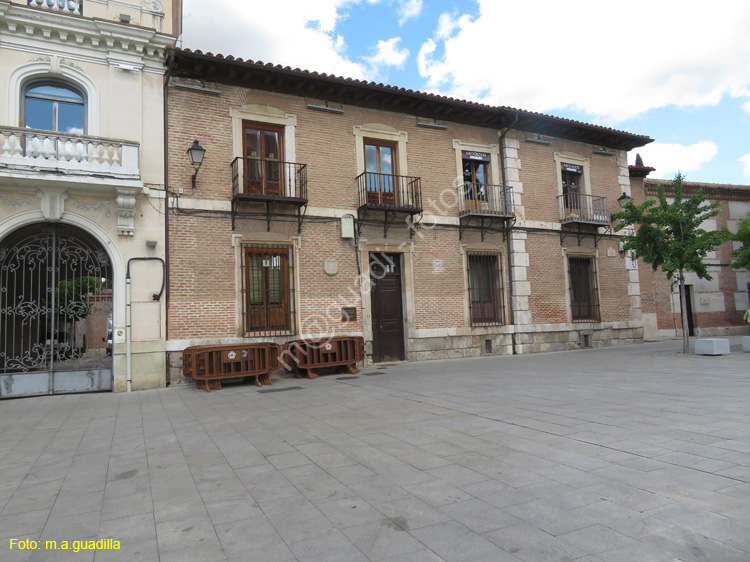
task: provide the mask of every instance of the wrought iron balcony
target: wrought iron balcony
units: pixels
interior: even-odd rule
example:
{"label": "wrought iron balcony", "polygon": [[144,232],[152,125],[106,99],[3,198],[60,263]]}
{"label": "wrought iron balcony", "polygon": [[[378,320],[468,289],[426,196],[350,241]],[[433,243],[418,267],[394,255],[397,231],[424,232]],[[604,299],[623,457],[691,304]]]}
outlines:
{"label": "wrought iron balcony", "polygon": [[421,178],[369,172],[365,172],[356,177],[358,192],[358,205],[360,209],[395,211],[402,211],[415,214],[422,212],[421,201]]}
{"label": "wrought iron balcony", "polygon": [[19,171],[30,170],[37,172],[51,172],[78,175],[103,175],[109,177],[132,179],[140,179],[139,164],[139,143],[135,142],[84,135],[14,127],[0,127],[0,164],[4,165],[4,171],[13,170]]}
{"label": "wrought iron balcony", "polygon": [[467,182],[460,185],[458,189],[459,217],[480,216],[485,217],[510,218],[514,217],[514,207],[512,190],[511,186],[490,185],[479,183],[471,183]]}
{"label": "wrought iron balcony", "polygon": [[231,164],[232,174],[233,200],[268,202],[279,202],[301,206],[307,204],[307,164],[302,164],[266,159],[260,159],[236,157]]}
{"label": "wrought iron balcony", "polygon": [[57,12],[83,15],[83,0],[28,0],[26,5]]}
{"label": "wrought iron balcony", "polygon": [[557,197],[561,224],[568,224],[576,223],[585,224],[590,224],[600,226],[611,226],[611,216],[608,209],[606,197],[592,195],[580,193],[568,193]]}

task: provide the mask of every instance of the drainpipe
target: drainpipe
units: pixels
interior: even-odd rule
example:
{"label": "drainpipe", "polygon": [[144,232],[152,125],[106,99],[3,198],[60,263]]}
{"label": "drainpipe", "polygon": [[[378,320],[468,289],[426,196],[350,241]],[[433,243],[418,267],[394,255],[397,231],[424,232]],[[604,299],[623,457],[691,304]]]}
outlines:
{"label": "drainpipe", "polygon": [[[511,254],[512,250],[512,229],[508,229],[506,237],[507,249],[508,275],[510,304],[509,311],[509,320],[514,329],[511,334],[512,340],[512,353],[516,355],[516,332],[515,317],[513,307],[513,274]],[[512,123],[502,131],[499,137],[499,145],[500,165],[503,188],[506,186],[506,171],[504,149],[503,145],[505,136],[517,123],[519,116],[517,112],[514,112],[514,119]]]}
{"label": "drainpipe", "polygon": [[[170,304],[170,284],[169,280],[170,270],[169,206],[169,159],[168,154],[169,140],[168,117],[168,86],[174,67],[174,51],[169,51],[167,62],[167,69],[164,76],[163,93],[163,139],[164,195],[165,199],[164,214],[165,218],[164,223],[165,264],[164,265],[166,290],[165,301],[165,341],[169,340],[169,327],[170,316],[169,312]],[[170,382],[170,364],[168,352],[165,361],[165,375],[166,385],[169,386]],[[182,31],[182,11],[180,14],[180,31]]]}
{"label": "drainpipe", "polygon": [[166,263],[162,258],[156,257],[136,257],[128,259],[126,274],[126,382],[126,388],[127,392],[132,392],[132,377],[131,328],[131,279],[130,270],[131,262],[136,261],[157,261],[161,262],[163,270],[162,286],[159,293],[152,296],[154,301],[159,301],[165,289],[166,279]]}
{"label": "drainpipe", "polygon": [[168,120],[168,86],[174,67],[174,52],[170,51],[168,56],[167,67],[164,79],[163,94],[163,106],[164,110],[163,121],[163,140],[164,152],[163,156],[165,205],[165,232],[164,236],[165,240],[165,278],[166,282],[165,311],[165,339],[169,339],[169,311],[170,299],[169,276],[170,271],[169,218],[169,170],[168,165],[169,161],[168,154],[169,139]]}

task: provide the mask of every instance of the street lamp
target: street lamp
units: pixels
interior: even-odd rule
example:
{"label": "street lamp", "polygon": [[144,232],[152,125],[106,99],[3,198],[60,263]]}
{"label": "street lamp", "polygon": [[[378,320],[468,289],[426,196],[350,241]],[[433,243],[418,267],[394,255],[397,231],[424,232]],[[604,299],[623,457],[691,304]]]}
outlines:
{"label": "street lamp", "polygon": [[618,202],[620,206],[620,207],[624,209],[626,207],[627,203],[631,201],[631,197],[629,196],[624,192],[623,192],[621,196],[618,198]]}
{"label": "street lamp", "polygon": [[202,164],[206,150],[199,144],[198,140],[195,140],[192,145],[187,151],[191,164],[196,170],[192,176],[192,189],[196,190],[196,180],[198,172]]}

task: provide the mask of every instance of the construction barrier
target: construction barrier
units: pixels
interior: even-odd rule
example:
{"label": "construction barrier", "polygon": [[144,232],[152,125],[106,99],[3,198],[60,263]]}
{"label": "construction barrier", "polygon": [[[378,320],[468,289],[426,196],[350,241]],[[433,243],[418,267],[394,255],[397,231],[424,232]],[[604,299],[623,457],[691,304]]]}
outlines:
{"label": "construction barrier", "polygon": [[318,377],[316,370],[332,367],[338,367],[337,372],[355,374],[359,372],[355,364],[364,360],[365,356],[364,338],[360,336],[338,336],[327,339],[307,340],[295,340],[285,343],[282,355],[284,365],[294,370],[296,378],[306,377],[313,379]]}
{"label": "construction barrier", "polygon": [[279,358],[281,348],[278,344],[266,342],[217,345],[187,347],[183,352],[182,361],[182,367],[184,375],[196,380],[196,389],[217,390],[222,388],[221,380],[233,378],[254,378],[254,384],[258,386],[265,385],[271,385],[270,373],[280,369]]}

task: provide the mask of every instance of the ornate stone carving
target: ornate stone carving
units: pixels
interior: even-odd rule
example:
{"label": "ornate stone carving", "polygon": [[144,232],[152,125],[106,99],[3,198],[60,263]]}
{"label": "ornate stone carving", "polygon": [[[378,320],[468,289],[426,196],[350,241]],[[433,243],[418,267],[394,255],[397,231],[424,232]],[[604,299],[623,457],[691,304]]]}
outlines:
{"label": "ornate stone carving", "polygon": [[117,188],[116,203],[116,211],[118,218],[118,235],[125,236],[134,236],[134,222],[137,190],[133,188]]}
{"label": "ornate stone carving", "polygon": [[10,198],[0,194],[0,202],[7,206],[12,207],[22,207],[27,206],[34,202],[38,198],[33,195],[25,198],[19,199]]}
{"label": "ornate stone carving", "polygon": [[144,0],[144,8],[148,10],[158,13],[163,13],[163,7],[161,2],[157,0]]}
{"label": "ornate stone carving", "polygon": [[52,55],[50,58],[50,64],[49,73],[55,75],[62,75],[62,72],[60,68],[61,59],[56,55]]}
{"label": "ornate stone carving", "polygon": [[78,209],[89,212],[94,212],[103,209],[105,210],[105,216],[110,216],[110,200],[101,200],[97,203],[88,203],[81,201],[73,197],[68,198]]}
{"label": "ornate stone carving", "polygon": [[51,221],[60,221],[64,212],[64,201],[68,198],[68,194],[64,189],[44,188],[36,194],[41,200],[41,209],[44,219]]}

